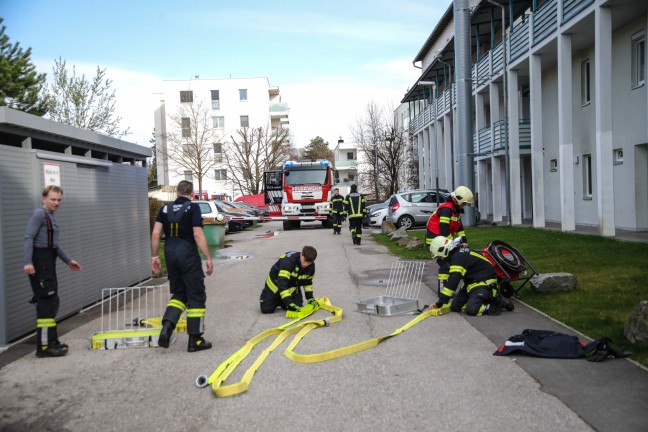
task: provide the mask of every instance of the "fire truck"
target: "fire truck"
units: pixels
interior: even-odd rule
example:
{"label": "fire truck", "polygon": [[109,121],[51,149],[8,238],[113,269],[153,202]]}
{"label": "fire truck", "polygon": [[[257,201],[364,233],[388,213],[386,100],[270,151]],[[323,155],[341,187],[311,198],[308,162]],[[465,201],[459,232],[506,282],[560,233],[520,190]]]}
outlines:
{"label": "fire truck", "polygon": [[329,161],[325,160],[313,161],[288,161],[283,164],[282,170],[264,172],[264,194],[269,213],[268,220],[282,220],[284,230],[299,229],[302,221],[321,221],[323,227],[331,227],[330,202],[333,186],[338,180],[338,174]]}

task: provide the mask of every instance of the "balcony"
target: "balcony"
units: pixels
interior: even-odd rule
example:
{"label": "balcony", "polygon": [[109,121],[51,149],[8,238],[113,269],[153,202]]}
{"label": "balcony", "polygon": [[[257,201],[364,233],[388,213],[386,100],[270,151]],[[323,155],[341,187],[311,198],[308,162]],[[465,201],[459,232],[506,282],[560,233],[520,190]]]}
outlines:
{"label": "balcony", "polygon": [[339,170],[345,170],[349,169],[354,168],[357,166],[357,160],[353,159],[354,160],[336,160],[335,163],[335,168]]}
{"label": "balcony", "polygon": [[[489,156],[496,152],[506,150],[506,141],[507,137],[506,122],[501,120],[481,129],[477,133],[473,134],[473,145],[475,156],[480,157]],[[519,120],[519,132],[518,141],[520,149],[529,149],[531,144],[530,120],[526,119]]]}

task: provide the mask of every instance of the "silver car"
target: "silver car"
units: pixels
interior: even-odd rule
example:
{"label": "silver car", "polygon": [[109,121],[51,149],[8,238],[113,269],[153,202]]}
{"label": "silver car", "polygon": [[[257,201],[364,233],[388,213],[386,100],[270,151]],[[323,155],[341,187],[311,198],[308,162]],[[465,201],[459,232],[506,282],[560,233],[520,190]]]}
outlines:
{"label": "silver car", "polygon": [[[414,226],[425,225],[437,206],[436,190],[413,190],[392,195],[388,203],[386,220],[391,222],[398,228],[405,227],[409,229]],[[449,196],[448,191],[439,189],[439,203],[445,202]]]}

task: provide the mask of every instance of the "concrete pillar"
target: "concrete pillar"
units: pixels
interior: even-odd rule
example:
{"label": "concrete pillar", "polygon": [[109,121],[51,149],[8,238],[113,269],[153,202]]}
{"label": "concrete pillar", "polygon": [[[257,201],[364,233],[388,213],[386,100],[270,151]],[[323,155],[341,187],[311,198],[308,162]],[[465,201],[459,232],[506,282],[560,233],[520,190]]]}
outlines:
{"label": "concrete pillar", "polygon": [[30,150],[32,149],[32,138],[30,137],[25,137],[27,138],[23,139],[21,145],[23,149]]}
{"label": "concrete pillar", "polygon": [[612,39],[611,9],[606,7],[597,7],[595,11],[595,66],[594,93],[596,133],[596,187],[595,191],[597,203],[598,226],[600,235],[611,237],[615,236],[613,155],[612,108],[612,55],[611,51]]}
{"label": "concrete pillar", "polygon": [[425,172],[424,163],[424,148],[421,133],[415,135],[418,154],[419,172],[419,179],[418,188],[422,188],[424,183],[424,170]]}
{"label": "concrete pillar", "polygon": [[491,182],[492,186],[492,202],[493,208],[492,212],[493,216],[493,222],[503,222],[503,210],[502,198],[504,194],[504,189],[502,179],[505,172],[504,159],[500,157],[491,156],[491,174],[492,178]]}
{"label": "concrete pillar", "polygon": [[533,219],[533,226],[537,228],[544,227],[546,223],[545,219],[544,174],[544,159],[542,125],[542,80],[541,59],[541,55],[532,55],[530,58],[530,106],[531,128],[531,167],[532,189]]}
{"label": "concrete pillar", "polygon": [[518,70],[508,70],[508,96],[507,100],[508,116],[509,167],[510,205],[511,225],[520,225],[522,221],[521,205],[522,201],[521,172],[520,165],[519,120],[520,104],[518,96]]}
{"label": "concrete pillar", "polygon": [[[491,139],[491,150],[494,149],[495,143],[495,124],[502,119],[502,115],[501,108],[499,90],[500,86],[499,83],[491,82],[489,86],[490,117],[490,125],[491,129],[490,133]],[[495,208],[495,202],[492,201],[495,195],[494,193],[489,193],[488,195],[491,200],[491,205]],[[501,222],[501,199],[498,200],[500,219]],[[492,186],[492,173],[490,178],[488,180],[488,184]]]}
{"label": "concrete pillar", "polygon": [[571,34],[560,34],[557,41],[558,47],[558,121],[559,153],[558,168],[560,179],[561,227],[562,231],[575,231],[574,159],[572,123],[572,44]]}
{"label": "concrete pillar", "polygon": [[451,159],[450,159],[452,143],[452,134],[453,132],[451,118],[451,114],[446,114],[443,118],[444,125],[443,144],[443,151],[440,152],[440,169],[443,174],[442,175],[441,187],[449,191],[452,187],[452,181],[451,177],[452,173]]}
{"label": "concrete pillar", "polygon": [[430,160],[431,156],[429,142],[429,127],[425,127],[421,133],[423,142],[423,146],[425,150],[424,159],[424,177],[423,188],[426,189],[430,187]]}

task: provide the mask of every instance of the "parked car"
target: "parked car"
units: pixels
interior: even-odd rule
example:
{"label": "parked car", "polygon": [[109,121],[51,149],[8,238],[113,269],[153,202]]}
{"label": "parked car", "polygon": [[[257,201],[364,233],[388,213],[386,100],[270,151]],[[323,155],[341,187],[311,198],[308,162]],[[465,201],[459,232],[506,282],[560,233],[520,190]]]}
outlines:
{"label": "parked car", "polygon": [[232,214],[238,220],[242,220],[246,227],[251,226],[258,222],[260,218],[256,216],[251,212],[247,210],[239,208],[232,203],[228,201],[218,200],[213,201],[224,211]]}
{"label": "parked car", "polygon": [[389,202],[389,199],[381,203],[372,204],[367,206],[367,211],[366,215],[363,219],[363,227],[377,226],[381,225],[386,216],[387,206]]}
{"label": "parked car", "polygon": [[249,203],[242,201],[237,201],[235,202],[229,202],[229,204],[252,213],[253,214],[258,217],[260,217],[259,221],[262,222],[261,216],[268,216],[268,210],[260,208]]}
{"label": "parked car", "polygon": [[[416,190],[394,194],[390,199],[387,208],[387,215],[386,219],[399,228],[404,226],[407,229],[417,226],[425,225],[437,206],[436,190],[425,190]],[[450,197],[448,190],[439,190],[439,203],[445,202]]]}
{"label": "parked car", "polygon": [[194,200],[193,202],[199,205],[201,211],[201,215],[203,219],[208,218],[217,218],[218,214],[222,214],[226,223],[225,228],[226,235],[230,229],[230,220],[229,216],[219,210],[215,203],[213,201],[203,200]]}

